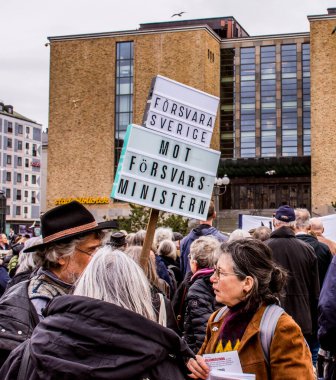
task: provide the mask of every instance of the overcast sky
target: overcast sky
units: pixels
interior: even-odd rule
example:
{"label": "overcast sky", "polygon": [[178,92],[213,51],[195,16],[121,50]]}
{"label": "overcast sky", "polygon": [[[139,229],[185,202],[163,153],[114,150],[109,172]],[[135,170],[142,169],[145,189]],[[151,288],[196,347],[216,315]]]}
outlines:
{"label": "overcast sky", "polygon": [[65,0],[10,0],[1,2],[0,11],[1,18],[0,87],[0,99],[6,104],[11,104],[17,112],[47,127],[48,119],[49,73],[49,47],[44,47],[48,36],[56,36],[72,34],[93,33],[137,29],[140,23],[170,21],[173,13],[185,11],[184,17],[177,19],[181,20],[211,17],[234,16],[250,35],[275,34],[310,31],[307,15],[327,14],[327,7],[336,7],[335,1],[328,0],[166,0]]}

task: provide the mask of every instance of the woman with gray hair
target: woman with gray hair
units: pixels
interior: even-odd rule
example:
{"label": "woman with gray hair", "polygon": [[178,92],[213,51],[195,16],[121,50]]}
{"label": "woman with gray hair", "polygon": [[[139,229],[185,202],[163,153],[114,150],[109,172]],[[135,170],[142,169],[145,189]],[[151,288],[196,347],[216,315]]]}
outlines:
{"label": "woman with gray hair", "polygon": [[[226,305],[211,316],[208,322],[205,340],[195,359],[189,359],[188,368],[192,373],[191,378],[198,379],[207,379],[210,370],[201,354],[216,353],[231,351],[238,351],[239,359],[244,373],[256,374],[256,380],[276,380],[297,379],[314,380],[313,369],[310,352],[299,327],[294,320],[277,305],[285,284],[286,276],[284,269],[278,266],[272,259],[272,253],[269,247],[256,239],[244,239],[235,241],[228,245],[221,245],[221,253],[215,270],[211,278],[217,301]],[[265,339],[269,343],[266,348]]]}
{"label": "woman with gray hair", "polygon": [[46,318],[37,326],[31,339],[14,351],[0,371],[0,378],[6,380],[17,378],[23,356],[28,354],[28,366],[24,368],[24,375],[31,380],[50,379],[94,379],[98,380],[109,379],[166,379],[183,380],[185,369],[184,360],[194,355],[176,333],[155,322],[155,314],[152,306],[149,283],[141,268],[130,258],[119,250],[114,250],[108,245],[97,251],[78,282],[73,295],[62,296],[53,300],[48,306],[45,312]]}
{"label": "woman with gray hair", "polygon": [[184,326],[183,336],[191,349],[197,353],[203,343],[205,336],[207,322],[210,316],[220,305],[216,303],[215,296],[210,279],[214,271],[213,269],[216,259],[215,255],[220,246],[220,242],[215,238],[211,236],[203,236],[191,243],[189,257],[192,276],[189,281],[188,288],[185,301]]}

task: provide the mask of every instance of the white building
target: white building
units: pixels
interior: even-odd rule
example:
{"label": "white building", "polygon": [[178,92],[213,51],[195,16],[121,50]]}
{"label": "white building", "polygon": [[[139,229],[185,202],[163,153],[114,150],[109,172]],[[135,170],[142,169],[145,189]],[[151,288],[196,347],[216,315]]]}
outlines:
{"label": "white building", "polygon": [[35,122],[21,115],[14,111],[13,106],[0,102],[0,150],[1,154],[0,159],[0,188],[3,192],[6,198],[6,228],[8,231],[10,225],[15,231],[19,231],[20,226],[30,226],[35,220],[39,220],[40,213],[41,187],[41,166],[42,144],[42,125]]}

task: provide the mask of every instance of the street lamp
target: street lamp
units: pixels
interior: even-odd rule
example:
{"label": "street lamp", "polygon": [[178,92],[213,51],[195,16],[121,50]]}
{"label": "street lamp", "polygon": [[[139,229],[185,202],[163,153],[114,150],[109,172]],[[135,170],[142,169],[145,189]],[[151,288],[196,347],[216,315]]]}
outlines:
{"label": "street lamp", "polygon": [[[225,174],[224,177],[220,178],[216,178],[213,190],[214,201],[215,211],[218,217],[219,211],[219,196],[224,195],[227,190],[227,186],[229,185],[230,181],[229,177]],[[215,223],[215,227],[218,227],[218,219],[217,217],[214,221]],[[224,187],[223,190],[220,188]]]}

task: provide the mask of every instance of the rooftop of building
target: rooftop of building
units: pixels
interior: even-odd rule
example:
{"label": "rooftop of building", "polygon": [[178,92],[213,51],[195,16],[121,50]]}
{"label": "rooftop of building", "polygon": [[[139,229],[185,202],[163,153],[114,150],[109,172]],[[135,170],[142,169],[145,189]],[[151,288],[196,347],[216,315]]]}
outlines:
{"label": "rooftop of building", "polygon": [[[309,35],[309,32],[286,33],[265,35],[250,36],[249,34],[233,16],[224,16],[220,17],[205,18],[186,20],[174,20],[157,22],[145,23],[140,24],[138,29],[95,33],[91,33],[74,35],[52,36],[47,38],[50,42],[54,41],[80,39],[111,37],[115,37],[121,35],[128,35],[153,33],[187,30],[204,27],[222,42],[227,42],[228,40],[247,39],[259,39],[276,38],[297,37]],[[310,21],[315,19],[332,18],[336,18],[336,8],[327,8],[327,14],[307,16]]]}
{"label": "rooftop of building", "polygon": [[203,18],[199,19],[183,20],[178,20],[140,24],[140,30],[166,29],[167,28],[204,25],[207,25],[221,38],[248,37],[249,35],[247,31],[241,26],[233,16],[222,16],[224,17]]}
{"label": "rooftop of building", "polygon": [[11,105],[6,105],[2,102],[0,100],[0,115],[2,115],[10,117],[24,121],[32,123],[39,125],[42,125],[35,121],[15,111],[13,106]]}

